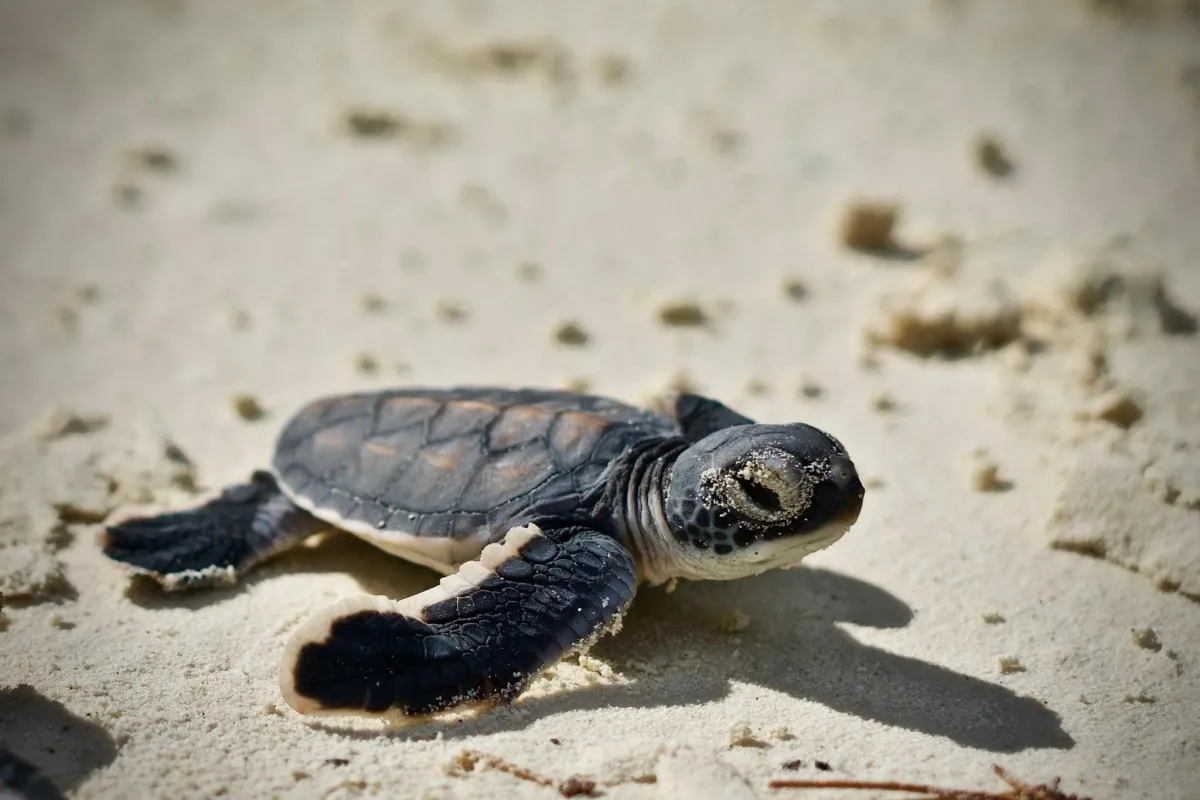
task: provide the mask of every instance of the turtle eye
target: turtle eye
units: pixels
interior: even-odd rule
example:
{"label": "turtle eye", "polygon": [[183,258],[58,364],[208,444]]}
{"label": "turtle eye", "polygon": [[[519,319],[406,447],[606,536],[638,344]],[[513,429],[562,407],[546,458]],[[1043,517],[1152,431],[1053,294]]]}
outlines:
{"label": "turtle eye", "polygon": [[738,484],[750,501],[761,508],[772,513],[779,512],[782,508],[782,503],[779,496],[774,490],[741,476],[735,476]]}

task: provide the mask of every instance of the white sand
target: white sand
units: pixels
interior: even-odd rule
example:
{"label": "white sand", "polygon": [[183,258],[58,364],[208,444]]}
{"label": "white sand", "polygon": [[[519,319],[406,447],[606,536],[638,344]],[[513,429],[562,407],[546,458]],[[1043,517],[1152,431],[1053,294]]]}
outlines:
{"label": "white sand", "polygon": [[[1034,783],[1062,775],[1066,791],[1103,797],[1200,797],[1200,338],[1188,330],[1200,306],[1200,53],[1196,23],[1165,3],[989,2],[651,3],[460,2],[440,4],[9,0],[0,5],[0,430],[9,431],[0,452],[0,742],[36,763],[73,798],[552,797],[553,790],[462,759],[464,747],[501,757],[553,779],[588,777],[610,798],[840,796],[768,790],[771,777],[864,777],[994,789],[993,762]],[[281,703],[274,675],[287,631],[328,601],[362,589],[402,597],[433,584],[437,576],[340,537],[286,556],[233,590],[169,598],[129,583],[95,548],[96,520],[121,503],[187,504],[189,479],[210,491],[265,463],[278,423],[312,396],[399,383],[577,385],[636,401],[685,378],[760,420],[809,420],[842,438],[871,484],[861,522],[808,568],[737,582],[643,591],[618,637],[603,641],[583,664],[560,664],[515,707],[475,719],[383,733],[374,723],[302,719]],[[886,257],[849,251],[838,242],[838,213],[855,196],[900,204],[896,245]],[[1016,169],[992,178],[976,164],[973,142],[992,134]],[[393,114],[390,136],[353,137],[344,122],[352,110]],[[668,328],[657,319],[664,302],[699,302],[709,325]],[[247,423],[232,408],[237,395],[254,395],[268,414]],[[556,342],[555,330],[573,321],[588,338],[581,346]],[[911,353],[976,343],[959,358]],[[44,418],[54,408],[73,409],[87,424]],[[911,256],[950,235],[963,245]]]}

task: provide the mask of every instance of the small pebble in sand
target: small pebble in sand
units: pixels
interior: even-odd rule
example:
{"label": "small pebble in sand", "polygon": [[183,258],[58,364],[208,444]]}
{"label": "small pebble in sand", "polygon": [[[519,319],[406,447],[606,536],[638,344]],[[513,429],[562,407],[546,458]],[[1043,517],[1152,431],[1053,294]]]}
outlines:
{"label": "small pebble in sand", "polygon": [[444,300],[437,305],[437,315],[443,321],[450,324],[457,324],[465,321],[467,314],[466,310],[460,305],[452,301]]}
{"label": "small pebble in sand", "polygon": [[667,303],[660,307],[658,314],[658,319],[662,324],[673,327],[688,327],[703,326],[710,321],[708,315],[700,305],[690,301],[678,301]]}
{"label": "small pebble in sand", "polygon": [[864,371],[877,371],[881,368],[882,363],[877,353],[871,348],[860,353],[856,361],[858,367]]}
{"label": "small pebble in sand", "polygon": [[502,200],[498,198],[494,192],[485,186],[468,182],[461,187],[459,193],[459,200],[465,209],[469,209],[484,218],[496,222],[501,222],[507,218],[508,210]]}
{"label": "small pebble in sand", "polygon": [[380,364],[377,358],[371,354],[363,352],[355,357],[354,364],[356,371],[362,374],[375,374],[379,369]]}
{"label": "small pebble in sand", "polygon": [[1021,672],[1025,672],[1026,668],[1021,664],[1018,658],[1009,656],[999,658],[999,670],[1002,675],[1006,675]]}
{"label": "small pebble in sand", "polygon": [[134,156],[138,163],[145,168],[153,171],[165,173],[175,171],[179,165],[179,161],[176,155],[166,148],[160,147],[146,147],[136,152]]}
{"label": "small pebble in sand", "polygon": [[746,722],[740,722],[733,725],[730,729],[728,735],[728,742],[730,747],[753,747],[757,746],[761,743],[753,734],[751,727]]}
{"label": "small pebble in sand", "polygon": [[800,769],[805,765],[802,759],[794,759],[783,763],[781,766],[782,769],[790,771],[795,771]]}
{"label": "small pebble in sand", "polygon": [[824,390],[822,386],[812,379],[806,378],[801,380],[799,391],[800,395],[809,399],[816,399],[822,396]]}
{"label": "small pebble in sand", "polygon": [[242,394],[234,397],[232,401],[233,408],[238,417],[245,421],[256,421],[262,419],[265,415],[265,409],[254,395]]}
{"label": "small pebble in sand", "polygon": [[631,78],[632,68],[628,60],[620,55],[607,54],[598,58],[597,64],[600,80],[605,86],[616,86],[624,84]]}
{"label": "small pebble in sand", "polygon": [[115,185],[113,191],[114,198],[118,205],[123,208],[130,209],[140,206],[143,199],[143,193],[139,186],[126,183]]}
{"label": "small pebble in sand", "polygon": [[870,399],[870,405],[873,410],[881,412],[889,412],[895,410],[897,404],[894,398],[889,394],[885,392],[877,392],[872,395]]}
{"label": "small pebble in sand", "polygon": [[77,310],[67,305],[60,305],[54,309],[54,319],[63,332],[73,336],[78,333],[79,318],[79,314]]}
{"label": "small pebble in sand", "polygon": [[518,279],[526,283],[535,283],[542,277],[543,271],[541,265],[532,261],[527,261],[518,265],[517,270]]}
{"label": "small pebble in sand", "polygon": [[975,163],[985,174],[995,178],[1001,178],[1008,177],[1014,170],[1014,163],[1004,147],[993,135],[983,134],[975,139],[972,146]]}
{"label": "small pebble in sand", "polygon": [[784,280],[781,287],[785,296],[794,301],[803,301],[809,296],[809,290],[805,282],[797,278],[789,278]]}
{"label": "small pebble in sand", "polygon": [[1005,482],[999,478],[999,465],[987,456],[980,456],[973,462],[969,475],[971,488],[977,492],[988,492],[999,491],[1005,487]]}
{"label": "small pebble in sand", "polygon": [[689,123],[700,137],[719,155],[732,155],[742,146],[744,135],[722,119],[722,115],[710,109],[697,109],[689,114]]}
{"label": "small pebble in sand", "polygon": [[92,433],[109,425],[110,418],[105,414],[76,411],[65,407],[58,407],[51,410],[38,420],[34,427],[34,435],[44,441],[52,441],[72,435]]}
{"label": "small pebble in sand", "polygon": [[380,294],[373,292],[368,292],[363,294],[360,301],[362,309],[368,313],[379,313],[385,310],[387,305],[386,301]]}
{"label": "small pebble in sand", "polygon": [[761,379],[751,378],[746,385],[745,390],[748,395],[757,397],[766,395],[770,393],[770,385]]}
{"label": "small pebble in sand", "polygon": [[1154,630],[1150,628],[1144,628],[1140,629],[1133,629],[1131,632],[1134,643],[1142,648],[1157,652],[1161,650],[1162,646]]}
{"label": "small pebble in sand", "polygon": [[900,211],[899,206],[893,203],[874,201],[856,201],[849,204],[843,212],[840,234],[843,245],[852,249],[864,251],[874,251],[883,250],[894,244],[893,235]]}
{"label": "small pebble in sand", "polygon": [[568,346],[584,346],[589,340],[589,335],[579,324],[573,321],[567,321],[558,325],[554,332],[554,338],[559,343]]}
{"label": "small pebble in sand", "polygon": [[722,633],[731,634],[741,632],[748,628],[751,622],[751,618],[743,612],[735,609],[722,615],[718,621],[718,628]]}
{"label": "small pebble in sand", "polygon": [[591,388],[592,384],[590,380],[584,377],[575,377],[567,380],[564,384],[564,389],[569,392],[580,393],[587,393]]}
{"label": "small pebble in sand", "polygon": [[1114,389],[1094,399],[1087,404],[1078,416],[1084,419],[1093,419],[1105,421],[1124,429],[1128,429],[1141,419],[1143,413],[1140,405],[1130,393],[1124,390]]}
{"label": "small pebble in sand", "polygon": [[768,731],[768,737],[775,740],[784,741],[795,739],[795,737],[787,726],[777,726]]}
{"label": "small pebble in sand", "polygon": [[1002,624],[1006,622],[1006,618],[998,613],[992,612],[983,615],[983,621],[990,625]]}
{"label": "small pebble in sand", "polygon": [[391,136],[397,133],[400,128],[400,121],[393,115],[385,111],[373,110],[354,110],[347,113],[345,120],[345,126],[349,133],[360,138],[381,138]]}

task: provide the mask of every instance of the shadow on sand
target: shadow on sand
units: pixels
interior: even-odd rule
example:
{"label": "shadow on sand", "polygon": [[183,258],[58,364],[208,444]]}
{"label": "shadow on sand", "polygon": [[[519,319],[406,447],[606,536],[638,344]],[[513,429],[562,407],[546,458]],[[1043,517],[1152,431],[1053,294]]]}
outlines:
{"label": "shadow on sand", "polygon": [[[446,721],[433,720],[383,732],[366,731],[314,721],[312,727],[355,737],[425,738],[439,733],[448,738],[526,727],[532,720],[564,712],[614,707],[689,706],[720,699],[729,693],[732,682],[751,683],[882,724],[944,737],[961,745],[999,753],[1042,748],[1070,749],[1075,743],[1062,729],[1059,716],[1040,702],[1000,686],[918,659],[894,654],[858,641],[839,626],[840,622],[875,628],[903,628],[914,616],[908,605],[882,588],[832,571],[801,568],[730,582],[684,582],[670,595],[661,588],[642,587],[619,636],[602,639],[593,651],[634,680],[623,684],[594,686],[520,700],[521,714],[494,713]],[[350,536],[331,534],[291,552],[247,575],[237,587],[167,594],[141,580],[131,583],[128,597],[143,608],[199,608],[221,602],[260,582],[285,573],[346,573],[354,576],[367,592],[401,598],[434,584],[436,574],[394,558],[381,558],[377,549]],[[742,609],[754,619],[735,648],[715,623],[728,609]],[[654,660],[660,668],[654,676],[638,671],[638,664]],[[685,649],[694,655],[690,659],[672,657]]]}
{"label": "shadow on sand", "polygon": [[60,703],[44,696],[28,685],[23,684],[12,688],[0,688],[0,751],[8,751],[21,759],[14,765],[20,767],[22,762],[37,770],[56,787],[67,791],[80,783],[92,772],[109,764],[116,758],[117,746],[112,734],[93,721],[77,716]]}

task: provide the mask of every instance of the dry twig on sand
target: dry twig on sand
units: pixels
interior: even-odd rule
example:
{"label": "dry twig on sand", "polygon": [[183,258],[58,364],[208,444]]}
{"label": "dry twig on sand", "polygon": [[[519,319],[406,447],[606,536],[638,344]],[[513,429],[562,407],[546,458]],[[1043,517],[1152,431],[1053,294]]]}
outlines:
{"label": "dry twig on sand", "polygon": [[1049,784],[1030,785],[1016,779],[998,765],[993,765],[993,771],[1011,787],[1005,791],[983,791],[940,788],[926,785],[895,782],[875,782],[848,780],[802,780],[784,779],[774,780],[769,783],[770,788],[832,788],[908,792],[919,796],[910,800],[1091,800],[1086,797],[1064,793],[1058,788],[1060,779],[1056,778]]}
{"label": "dry twig on sand", "polygon": [[573,777],[560,782],[557,782],[539,775],[523,767],[512,764],[499,757],[474,750],[464,749],[460,757],[464,767],[473,770],[475,763],[483,763],[489,767],[509,774],[520,779],[532,782],[555,790],[565,797],[583,796],[592,797],[598,796],[595,782]]}

